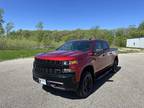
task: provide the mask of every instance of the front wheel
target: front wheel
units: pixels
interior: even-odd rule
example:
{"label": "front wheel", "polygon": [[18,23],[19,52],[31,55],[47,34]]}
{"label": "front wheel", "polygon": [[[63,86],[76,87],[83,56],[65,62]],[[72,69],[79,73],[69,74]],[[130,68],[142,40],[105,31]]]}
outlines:
{"label": "front wheel", "polygon": [[86,98],[87,97],[92,93],[93,89],[93,80],[92,76],[90,72],[86,72],[83,74],[82,75],[79,87],[77,93],[78,96],[82,98]]}

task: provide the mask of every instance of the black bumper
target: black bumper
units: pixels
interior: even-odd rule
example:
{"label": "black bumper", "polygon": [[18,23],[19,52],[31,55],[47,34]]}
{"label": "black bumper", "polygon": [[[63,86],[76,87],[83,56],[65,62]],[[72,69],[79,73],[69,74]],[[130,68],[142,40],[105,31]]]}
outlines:
{"label": "black bumper", "polygon": [[33,80],[39,83],[39,78],[45,79],[46,81],[46,85],[54,88],[63,90],[76,91],[78,87],[78,82],[75,81],[75,73],[69,73],[57,74],[44,76],[36,73],[33,71]]}

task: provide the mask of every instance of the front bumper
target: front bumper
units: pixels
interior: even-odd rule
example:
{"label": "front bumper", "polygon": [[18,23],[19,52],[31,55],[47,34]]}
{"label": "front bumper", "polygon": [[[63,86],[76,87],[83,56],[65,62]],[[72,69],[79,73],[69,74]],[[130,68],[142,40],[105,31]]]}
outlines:
{"label": "front bumper", "polygon": [[74,72],[72,73],[68,73],[58,74],[43,76],[42,75],[35,73],[33,70],[33,80],[39,83],[39,78],[45,79],[46,81],[46,85],[57,89],[65,90],[76,91],[78,87],[78,82],[76,82],[75,77],[75,73]]}

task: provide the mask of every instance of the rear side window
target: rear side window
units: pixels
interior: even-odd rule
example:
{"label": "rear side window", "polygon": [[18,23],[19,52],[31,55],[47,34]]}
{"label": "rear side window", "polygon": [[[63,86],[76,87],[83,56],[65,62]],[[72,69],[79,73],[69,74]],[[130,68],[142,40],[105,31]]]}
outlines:
{"label": "rear side window", "polygon": [[103,46],[103,49],[109,49],[109,46],[107,42],[105,41],[102,42]]}

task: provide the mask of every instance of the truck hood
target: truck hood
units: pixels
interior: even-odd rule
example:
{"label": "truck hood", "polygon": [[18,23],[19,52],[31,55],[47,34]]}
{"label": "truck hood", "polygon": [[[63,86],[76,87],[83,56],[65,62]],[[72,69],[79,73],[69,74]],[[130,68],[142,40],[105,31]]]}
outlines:
{"label": "truck hood", "polygon": [[34,58],[45,60],[55,60],[56,62],[56,60],[60,61],[69,60],[74,60],[79,56],[84,53],[80,51],[52,51],[54,52],[43,53],[36,55],[36,57]]}

